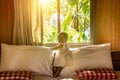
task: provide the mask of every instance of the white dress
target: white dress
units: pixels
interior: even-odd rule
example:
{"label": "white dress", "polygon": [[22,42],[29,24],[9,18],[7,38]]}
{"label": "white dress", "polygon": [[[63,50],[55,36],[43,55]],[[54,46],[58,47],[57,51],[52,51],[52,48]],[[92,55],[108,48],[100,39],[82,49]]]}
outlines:
{"label": "white dress", "polygon": [[59,49],[57,53],[56,54],[54,64],[54,66],[59,66],[63,67],[72,65],[73,63],[71,50],[70,52],[68,44],[64,43],[66,44],[63,44],[63,47]]}

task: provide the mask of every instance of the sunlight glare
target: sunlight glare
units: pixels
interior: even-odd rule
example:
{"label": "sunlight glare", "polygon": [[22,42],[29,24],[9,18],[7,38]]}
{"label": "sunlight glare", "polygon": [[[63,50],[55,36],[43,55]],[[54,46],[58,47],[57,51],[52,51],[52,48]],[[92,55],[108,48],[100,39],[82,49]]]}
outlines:
{"label": "sunlight glare", "polygon": [[42,5],[45,6],[47,4],[48,0],[38,0],[40,4],[41,1],[42,3]]}

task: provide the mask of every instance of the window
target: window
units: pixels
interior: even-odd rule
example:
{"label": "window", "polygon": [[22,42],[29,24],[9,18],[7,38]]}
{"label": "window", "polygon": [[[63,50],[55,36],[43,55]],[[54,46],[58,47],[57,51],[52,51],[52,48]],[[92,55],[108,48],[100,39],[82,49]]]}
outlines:
{"label": "window", "polygon": [[41,16],[39,21],[41,21],[41,22],[40,26],[41,24],[40,31],[41,29],[41,34],[38,34],[38,37],[41,37],[41,40],[38,41],[41,41],[43,43],[56,43],[57,41],[57,37],[59,32],[64,31],[68,33],[69,35],[68,39],[68,43],[74,43],[89,42],[90,40],[90,34],[89,36],[90,32],[90,0],[39,0],[40,8],[40,16]]}

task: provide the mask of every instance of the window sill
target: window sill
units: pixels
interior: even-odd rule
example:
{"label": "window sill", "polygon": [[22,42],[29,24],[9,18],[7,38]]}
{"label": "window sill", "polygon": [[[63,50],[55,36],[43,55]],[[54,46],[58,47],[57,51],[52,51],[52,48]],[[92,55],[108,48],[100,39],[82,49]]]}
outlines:
{"label": "window sill", "polygon": [[[71,48],[75,48],[83,46],[87,46],[90,45],[90,42],[85,42],[83,43],[68,43],[70,47]],[[43,44],[43,46],[52,47],[57,45],[57,43],[46,43],[48,44]]]}

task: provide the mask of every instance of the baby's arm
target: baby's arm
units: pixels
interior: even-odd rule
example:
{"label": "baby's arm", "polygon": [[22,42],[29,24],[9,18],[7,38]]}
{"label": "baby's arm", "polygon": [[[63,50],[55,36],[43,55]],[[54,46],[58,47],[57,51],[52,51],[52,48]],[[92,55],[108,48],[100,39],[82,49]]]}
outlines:
{"label": "baby's arm", "polygon": [[59,43],[58,45],[52,48],[51,49],[51,50],[55,50],[59,49],[63,47],[63,46],[64,45]]}

